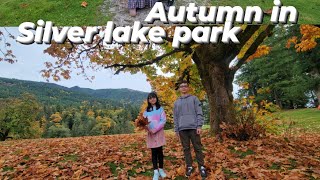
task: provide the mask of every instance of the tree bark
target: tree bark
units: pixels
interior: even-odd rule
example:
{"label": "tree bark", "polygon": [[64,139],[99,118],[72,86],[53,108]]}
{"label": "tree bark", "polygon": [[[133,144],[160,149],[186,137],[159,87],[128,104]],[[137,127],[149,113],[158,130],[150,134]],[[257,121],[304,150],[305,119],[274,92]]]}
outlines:
{"label": "tree bark", "polygon": [[197,65],[198,69],[203,85],[208,96],[210,109],[210,130],[211,134],[219,135],[221,131],[220,124],[223,122],[230,123],[234,122],[235,118],[233,107],[233,97],[232,93],[233,89],[232,83],[234,78],[234,76],[229,69],[229,63],[226,62],[230,58],[234,58],[237,53],[233,53],[229,54],[225,50],[233,48],[232,45],[228,45],[229,47],[222,48],[221,50],[217,51],[216,46],[212,45],[204,45],[207,47],[198,48],[193,56],[193,59]]}

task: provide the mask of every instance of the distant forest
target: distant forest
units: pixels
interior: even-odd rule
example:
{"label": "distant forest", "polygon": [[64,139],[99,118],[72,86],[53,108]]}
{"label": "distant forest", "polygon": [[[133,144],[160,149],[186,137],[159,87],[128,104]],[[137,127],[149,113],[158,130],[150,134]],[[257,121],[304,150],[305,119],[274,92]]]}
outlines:
{"label": "distant forest", "polygon": [[69,88],[50,83],[26,81],[13,79],[0,78],[0,138],[3,140],[10,138],[63,137],[112,134],[133,133],[134,129],[132,122],[137,116],[141,106],[148,93],[127,89],[107,89],[95,90],[87,88],[74,87]]}

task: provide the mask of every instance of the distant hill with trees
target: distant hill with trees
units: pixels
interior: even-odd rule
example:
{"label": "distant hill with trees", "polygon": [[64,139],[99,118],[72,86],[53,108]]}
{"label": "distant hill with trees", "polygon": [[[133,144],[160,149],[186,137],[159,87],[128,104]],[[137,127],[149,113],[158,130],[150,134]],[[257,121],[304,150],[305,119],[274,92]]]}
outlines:
{"label": "distant hill with trees", "polygon": [[107,89],[95,90],[87,88],[74,87],[70,88],[65,87],[51,83],[26,81],[22,80],[4,78],[0,78],[0,141],[4,141],[9,138],[27,138],[50,137],[61,137],[98,135],[130,133],[134,131],[133,121],[138,114],[142,103],[147,96],[146,92],[137,91],[129,89]]}
{"label": "distant hill with trees", "polygon": [[39,82],[28,81],[22,80],[3,78],[0,77],[0,98],[19,97],[23,93],[30,93],[35,95],[38,100],[43,104],[55,104],[74,105],[79,104],[84,101],[105,103],[107,101],[115,105],[121,103],[127,103],[140,106],[145,99],[148,93],[129,89],[101,89],[97,90],[86,88],[81,88],[77,86],[70,88],[58,85],[53,83]]}

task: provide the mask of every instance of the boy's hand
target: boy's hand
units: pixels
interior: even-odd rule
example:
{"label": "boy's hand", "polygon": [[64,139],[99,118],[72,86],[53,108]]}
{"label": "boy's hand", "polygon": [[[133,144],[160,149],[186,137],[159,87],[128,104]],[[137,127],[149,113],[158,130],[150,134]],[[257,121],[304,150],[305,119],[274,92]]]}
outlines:
{"label": "boy's hand", "polygon": [[199,134],[200,136],[202,129],[201,128],[197,128],[197,134]]}

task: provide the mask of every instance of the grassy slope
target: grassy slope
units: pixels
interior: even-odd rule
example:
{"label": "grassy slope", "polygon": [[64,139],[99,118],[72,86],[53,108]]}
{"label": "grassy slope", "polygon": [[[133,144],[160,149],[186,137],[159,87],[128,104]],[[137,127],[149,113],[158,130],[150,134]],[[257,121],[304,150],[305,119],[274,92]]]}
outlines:
{"label": "grassy slope", "polygon": [[[77,26],[86,25],[104,25],[110,18],[102,15],[100,6],[104,0],[87,0],[88,6],[85,8],[80,5],[83,0],[74,0],[70,1],[64,0],[55,0],[57,1],[49,0],[1,0],[0,5],[0,26],[18,26],[23,22],[30,21],[35,22],[40,19],[53,21],[57,25],[79,25]],[[300,14],[298,23],[303,24],[319,24],[320,11],[318,11],[320,4],[320,0],[308,0],[308,3],[302,0],[282,0],[283,5],[290,5],[296,7]],[[228,5],[234,6],[239,5],[243,7],[254,5],[260,6],[264,10],[272,8],[274,2],[270,0],[212,0],[211,3],[213,6]],[[268,22],[268,16],[265,22]]]}
{"label": "grassy slope", "polygon": [[85,8],[81,6],[82,0],[54,0],[56,1],[50,0],[1,0],[0,5],[0,26],[19,26],[20,23],[28,21],[35,22],[40,19],[47,21],[53,21],[57,25],[99,25],[104,24],[110,19],[107,17],[103,17],[100,11],[100,6],[104,0],[87,0],[88,4],[89,5]]}
{"label": "grassy slope", "polygon": [[[320,111],[315,108],[304,108],[306,109],[286,110],[273,114],[281,120],[277,122],[280,128],[279,130],[283,131],[293,129],[298,129],[302,130],[302,132],[306,131],[307,132],[312,132],[314,133],[319,132],[320,134]],[[294,123],[291,128],[288,129],[288,125],[291,121],[292,122]],[[209,129],[210,127],[209,125],[205,125],[204,124],[203,129]]]}
{"label": "grassy slope", "polygon": [[303,109],[291,110],[283,111],[279,113],[278,114],[281,120],[288,121],[292,121],[296,124],[293,125],[293,127],[300,128],[307,130],[309,132],[320,132],[320,110],[319,110],[315,108],[309,109]]}

